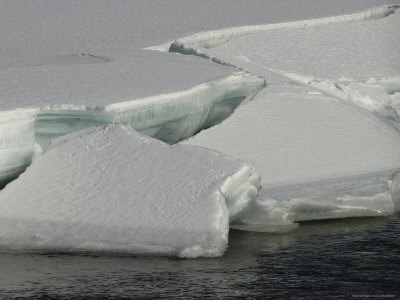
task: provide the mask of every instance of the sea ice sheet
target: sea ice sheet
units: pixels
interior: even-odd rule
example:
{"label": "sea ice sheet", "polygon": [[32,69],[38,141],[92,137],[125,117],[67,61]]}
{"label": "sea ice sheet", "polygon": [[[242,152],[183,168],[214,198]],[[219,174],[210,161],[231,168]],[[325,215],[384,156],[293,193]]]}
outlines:
{"label": "sea ice sheet", "polygon": [[[398,5],[389,5],[370,9],[360,13],[334,17],[256,26],[240,27],[212,32],[208,32],[180,39],[175,42],[174,49],[179,52],[189,53],[212,58],[216,61],[236,66],[264,77],[271,83],[276,80],[275,75],[285,78],[289,82],[294,82],[300,85],[309,86],[325,95],[346,101],[351,102],[377,112],[391,119],[395,117],[398,123],[399,107],[398,102],[394,96],[389,96],[383,87],[381,90],[365,83],[372,82],[389,82],[396,84],[400,69],[400,48],[397,29],[400,25],[400,14]],[[210,39],[214,44],[209,47]],[[396,88],[387,91],[395,92]]]}
{"label": "sea ice sheet", "polygon": [[[143,133],[171,143],[187,138],[200,130],[219,122],[231,114],[239,103],[264,85],[264,79],[243,73],[234,73],[235,69],[222,66],[194,57],[143,50],[123,50],[116,52],[107,52],[103,60],[86,64],[78,63],[59,65],[48,65],[0,70],[0,113],[3,117],[0,122],[0,148],[3,154],[0,158],[0,181],[6,181],[18,175],[29,163],[37,148],[36,142],[44,150],[53,138],[85,128],[112,123],[126,123]],[[10,144],[11,133],[14,145]],[[29,113],[21,113],[22,108]],[[25,139],[30,134],[30,140]]]}
{"label": "sea ice sheet", "polygon": [[[256,218],[267,223],[285,225],[294,221],[368,215],[379,215],[383,213],[393,213],[394,208],[388,184],[393,175],[392,169],[400,168],[400,138],[395,130],[368,111],[356,106],[351,106],[335,99],[316,94],[307,88],[288,85],[270,86],[256,95],[255,99],[239,107],[231,117],[220,124],[202,132],[185,142],[186,144],[199,145],[254,163],[261,177],[262,189],[258,197],[257,206],[251,214],[262,214]],[[255,216],[242,216],[248,223]],[[375,196],[381,198],[374,203]]]}
{"label": "sea ice sheet", "polygon": [[345,78],[349,80],[366,80],[372,77],[391,77],[399,75],[400,65],[400,49],[399,34],[396,29],[400,27],[400,14],[398,10],[392,14],[376,20],[362,21],[350,23],[327,24],[323,26],[287,29],[276,29],[232,39],[227,43],[216,48],[207,50],[210,55],[235,64],[236,62],[232,61],[231,56],[235,56],[239,66],[246,66],[246,59],[256,65],[314,77],[334,80]]}
{"label": "sea ice sheet", "polygon": [[116,251],[176,255],[182,257],[221,256],[227,247],[229,218],[239,213],[256,197],[260,179],[252,165],[200,147],[182,145],[170,146],[160,141],[140,135],[128,127],[121,125],[109,125],[104,127],[86,129],[57,139],[45,153],[38,157],[21,177],[0,192],[0,244],[2,248],[22,249],[81,250]]}
{"label": "sea ice sheet", "polygon": [[[188,144],[201,145],[254,163],[261,176],[262,189],[252,207],[230,226],[241,229],[267,231],[287,231],[294,227],[293,222],[317,219],[392,214],[398,205],[397,180],[395,175],[400,167],[400,155],[399,114],[395,87],[399,71],[398,42],[396,29],[400,20],[397,6],[386,6],[349,16],[263,26],[236,28],[201,34],[177,40],[176,45],[184,52],[211,58],[217,62],[236,66],[266,78],[268,86],[251,101],[239,107],[231,118],[187,141]],[[224,34],[233,39],[217,41]],[[215,44],[205,45],[216,37]],[[244,33],[254,33],[257,29],[261,32],[240,36]]]}
{"label": "sea ice sheet", "polygon": [[65,56],[82,53],[97,53],[106,50],[141,48],[168,42],[197,32],[239,26],[272,23],[338,15],[353,12],[374,6],[399,2],[399,0],[284,0],[279,1],[271,0],[236,1],[222,0],[211,0],[207,1],[195,0],[190,1],[174,0],[163,1],[155,0],[120,0],[116,3],[104,0],[73,0],[60,2],[49,0],[38,0],[33,2],[0,0],[0,68],[21,67],[33,65],[65,62]]}

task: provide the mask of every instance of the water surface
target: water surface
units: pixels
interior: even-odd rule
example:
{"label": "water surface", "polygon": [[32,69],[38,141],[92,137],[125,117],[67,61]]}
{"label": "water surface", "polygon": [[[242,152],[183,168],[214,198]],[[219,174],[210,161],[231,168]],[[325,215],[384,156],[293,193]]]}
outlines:
{"label": "water surface", "polygon": [[90,299],[197,298],[208,299],[229,298],[276,299],[365,299],[377,298],[400,299],[400,215],[384,218],[359,218],[302,223],[298,230],[282,235],[277,235],[230,230],[229,248],[224,257],[209,259],[178,259],[174,258],[94,253],[40,253],[7,251],[0,252],[0,299]]}

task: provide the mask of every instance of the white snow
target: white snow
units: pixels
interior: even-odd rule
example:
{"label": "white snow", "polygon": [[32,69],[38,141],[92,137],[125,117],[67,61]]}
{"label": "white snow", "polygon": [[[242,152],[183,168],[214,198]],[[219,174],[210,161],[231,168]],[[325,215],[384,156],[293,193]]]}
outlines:
{"label": "white snow", "polygon": [[45,153],[38,157],[20,178],[8,185],[0,194],[0,244],[2,248],[72,250],[120,251],[138,253],[151,253],[175,255],[182,257],[221,256],[227,247],[229,214],[225,203],[240,203],[240,208],[236,205],[236,214],[244,207],[243,203],[252,200],[257,194],[258,177],[252,165],[203,148],[182,145],[170,146],[160,141],[140,135],[128,127],[120,125],[110,125],[103,127],[93,128],[71,134],[57,139]]}

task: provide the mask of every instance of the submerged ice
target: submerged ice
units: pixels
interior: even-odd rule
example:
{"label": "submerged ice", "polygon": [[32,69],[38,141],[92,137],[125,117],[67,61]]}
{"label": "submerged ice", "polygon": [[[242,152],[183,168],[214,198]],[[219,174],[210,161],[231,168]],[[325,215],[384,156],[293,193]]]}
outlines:
{"label": "submerged ice", "polygon": [[166,254],[183,257],[214,256],[222,255],[227,246],[229,217],[240,213],[257,194],[260,179],[252,165],[203,148],[183,145],[170,146],[160,141],[140,135],[128,127],[120,125],[109,125],[104,127],[92,128],[59,138],[15,181],[8,185],[0,194],[0,244],[2,248],[69,250],[90,250]]}

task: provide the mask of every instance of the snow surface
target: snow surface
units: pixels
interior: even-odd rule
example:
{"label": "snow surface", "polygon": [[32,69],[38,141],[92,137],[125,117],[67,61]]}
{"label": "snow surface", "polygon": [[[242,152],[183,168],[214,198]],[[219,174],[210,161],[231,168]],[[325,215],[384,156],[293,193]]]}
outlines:
{"label": "snow surface", "polygon": [[[400,68],[400,46],[398,30],[400,26],[400,19],[398,10],[394,7],[387,9],[393,13],[380,19],[346,23],[341,22],[339,17],[336,24],[327,24],[323,26],[268,30],[264,32],[233,39],[228,43],[206,52],[212,56],[224,59],[224,54],[233,55],[237,57],[247,57],[253,64],[283,71],[321,78],[335,80],[341,78],[345,78],[349,80],[366,80],[372,77],[390,77],[397,76]],[[313,22],[312,21],[304,21],[305,25]],[[231,62],[227,56],[226,61]]]}
{"label": "snow surface", "polygon": [[281,1],[271,0],[236,1],[220,0],[190,0],[170,0],[166,1],[152,0],[120,0],[116,1],[98,0],[84,0],[54,1],[50,0],[24,1],[18,0],[14,1],[0,0],[0,67],[37,65],[62,59],[66,56],[84,53],[98,53],[105,50],[115,50],[140,48],[157,45],[199,32],[236,26],[274,23],[346,14],[385,4],[400,3],[396,0],[285,0]]}
{"label": "snow surface", "polygon": [[[31,67],[5,69],[0,71],[0,87],[2,91],[0,98],[0,110],[6,110],[28,107],[44,107],[53,108],[64,107],[72,109],[103,108],[111,104],[138,99],[185,90],[206,82],[214,81],[230,75],[237,70],[217,65],[210,62],[193,57],[136,49],[103,53],[98,55],[104,57],[105,61],[87,64],[75,63],[60,65],[46,65]],[[172,76],[173,80],[168,79]]]}
{"label": "snow surface", "polygon": [[239,107],[233,115],[221,124],[202,132],[185,142],[186,144],[199,145],[254,163],[261,177],[262,189],[258,198],[257,207],[243,217],[243,222],[251,223],[250,229],[258,223],[259,230],[276,231],[275,225],[290,225],[294,221],[317,219],[388,214],[394,211],[388,183],[392,176],[392,170],[400,167],[400,137],[395,130],[382,122],[371,113],[360,108],[347,105],[335,99],[312,93],[310,89],[305,87],[292,87],[288,85],[268,87],[256,95],[255,99]]}
{"label": "snow surface", "polygon": [[[0,71],[0,90],[0,112],[16,122],[12,123],[3,117],[0,123],[0,139],[2,155],[0,159],[0,182],[15,177],[28,165],[37,148],[35,142],[45,149],[55,137],[85,128],[111,123],[128,123],[141,132],[171,143],[187,138],[202,129],[217,123],[230,115],[238,104],[249,95],[264,86],[264,79],[242,73],[232,74],[235,70],[193,57],[143,50],[131,50],[127,51],[109,52],[103,61],[85,64],[67,61],[71,64],[15,68]],[[21,114],[20,108],[26,109],[29,113]],[[9,143],[11,133],[15,142]],[[166,80],[173,74],[174,80]],[[30,140],[25,139],[29,134]]]}
{"label": "snow surface", "polygon": [[[216,47],[228,42],[231,39],[260,32],[274,31],[280,29],[301,29],[328,25],[333,24],[340,24],[345,27],[348,23],[380,19],[388,16],[395,12],[398,7],[397,5],[386,5],[381,7],[371,8],[363,12],[353,13],[353,14],[297,21],[279,23],[262,25],[244,26],[218,30],[199,33],[194,35],[179,39],[173,42],[170,49],[176,50],[180,49],[187,52],[193,51],[199,54],[204,54],[201,48],[207,49]],[[280,39],[275,40],[273,39],[267,41],[275,43],[275,42],[286,41],[287,37],[284,36]],[[298,39],[294,39],[294,44],[297,45],[296,41],[303,41],[304,37],[300,36]],[[162,50],[161,46],[149,48],[156,50]],[[296,36],[297,31],[290,31]],[[286,42],[284,47],[288,46]],[[329,42],[327,46],[330,46]]]}
{"label": "snow surface", "polygon": [[231,205],[230,210],[239,213],[257,194],[259,178],[252,165],[203,148],[183,145],[170,146],[160,141],[140,135],[128,127],[120,125],[109,125],[104,127],[93,128],[71,134],[57,139],[45,153],[38,157],[21,177],[7,186],[0,195],[0,243],[2,247],[31,249],[124,251],[138,253],[152,253],[176,255],[182,257],[221,256],[227,246],[229,214],[225,201]]}

